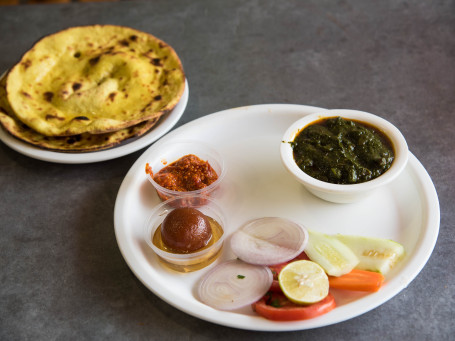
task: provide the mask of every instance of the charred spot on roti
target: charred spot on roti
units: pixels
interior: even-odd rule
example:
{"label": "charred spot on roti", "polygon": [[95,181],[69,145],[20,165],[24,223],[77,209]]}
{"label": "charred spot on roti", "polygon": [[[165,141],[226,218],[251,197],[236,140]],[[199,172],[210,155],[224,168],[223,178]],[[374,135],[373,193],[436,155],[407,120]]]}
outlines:
{"label": "charred spot on roti", "polygon": [[161,59],[159,58],[152,58],[151,61],[152,64],[156,66],[162,66],[161,61]]}
{"label": "charred spot on roti", "polygon": [[21,92],[23,96],[30,98],[32,98],[32,96],[28,93],[24,91]]}
{"label": "charred spot on roti", "polygon": [[73,83],[72,87],[73,91],[75,91],[79,90],[82,86],[82,84],[77,82],[76,82],[74,83]]}
{"label": "charred spot on roti", "polygon": [[150,102],[145,106],[144,107],[142,110],[144,112],[148,110],[152,105],[152,102]]}
{"label": "charred spot on roti", "polygon": [[100,56],[96,56],[98,57],[94,57],[89,60],[89,64],[92,66],[96,65],[99,61],[100,60]]}
{"label": "charred spot on roti", "polygon": [[52,102],[52,98],[54,98],[54,93],[49,91],[47,91],[42,95],[44,96],[44,100],[48,102]]}
{"label": "charred spot on roti", "polygon": [[56,119],[62,121],[66,119],[62,117],[57,116],[59,115],[51,114],[47,114],[46,116],[46,120],[51,120]]}
{"label": "charred spot on roti", "polygon": [[122,46],[127,47],[129,46],[129,42],[125,39],[124,39],[120,41],[119,40],[119,44]]}
{"label": "charred spot on roti", "polygon": [[107,48],[103,53],[105,55],[114,55],[117,53],[114,51],[114,47],[110,46],[112,47]]}
{"label": "charred spot on roti", "polygon": [[70,145],[71,145],[80,141],[81,141],[81,135],[75,135],[73,136],[72,136],[66,139],[66,143]]}
{"label": "charred spot on roti", "polygon": [[113,102],[117,94],[117,92],[113,92],[108,95],[108,99],[112,102]]}
{"label": "charred spot on roti", "polygon": [[24,60],[21,64],[24,68],[24,69],[28,69],[32,64],[32,61],[28,59]]}
{"label": "charred spot on roti", "polygon": [[75,120],[86,121],[90,120],[88,117],[84,116],[78,116],[72,119]]}

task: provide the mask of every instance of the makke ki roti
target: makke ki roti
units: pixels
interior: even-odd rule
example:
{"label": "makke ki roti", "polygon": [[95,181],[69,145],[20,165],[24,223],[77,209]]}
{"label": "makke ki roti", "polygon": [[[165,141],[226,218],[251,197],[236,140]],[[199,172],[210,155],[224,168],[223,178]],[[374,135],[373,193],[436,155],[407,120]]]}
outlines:
{"label": "makke ki roti", "polygon": [[71,136],[61,136],[49,137],[41,134],[31,129],[20,121],[17,118],[9,104],[6,95],[6,74],[0,78],[0,123],[10,134],[19,139],[40,148],[62,152],[87,152],[101,150],[110,148],[128,139],[140,136],[147,132],[155,125],[159,118],[155,118],[151,120],[145,121],[133,126],[116,131],[107,133],[97,134],[84,133]]}
{"label": "makke ki roti", "polygon": [[46,136],[65,136],[86,133],[98,134],[116,130],[157,118],[173,109],[182,96],[185,84],[185,77],[181,63],[176,53],[170,46],[150,34],[125,27],[109,25],[95,25],[70,28],[45,37],[36,43],[9,72],[7,80],[7,94],[8,100],[18,119],[34,130]]}

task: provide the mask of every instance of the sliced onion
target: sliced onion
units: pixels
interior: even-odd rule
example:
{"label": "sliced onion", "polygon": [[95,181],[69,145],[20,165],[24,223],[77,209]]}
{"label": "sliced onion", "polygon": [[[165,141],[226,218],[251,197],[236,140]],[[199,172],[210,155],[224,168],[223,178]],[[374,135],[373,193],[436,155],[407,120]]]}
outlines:
{"label": "sliced onion", "polygon": [[308,231],[302,226],[292,221],[286,219],[275,217],[267,217],[253,220],[240,227],[232,236],[230,242],[232,251],[242,260],[248,263],[260,265],[273,265],[282,263],[291,260],[303,251],[308,241]]}
{"label": "sliced onion", "polygon": [[198,292],[199,298],[202,302],[214,308],[222,310],[231,310],[243,307],[251,304],[259,300],[269,289],[273,280],[273,276],[271,271],[268,267],[249,264],[237,259],[221,263],[215,267],[204,276],[200,283]]}

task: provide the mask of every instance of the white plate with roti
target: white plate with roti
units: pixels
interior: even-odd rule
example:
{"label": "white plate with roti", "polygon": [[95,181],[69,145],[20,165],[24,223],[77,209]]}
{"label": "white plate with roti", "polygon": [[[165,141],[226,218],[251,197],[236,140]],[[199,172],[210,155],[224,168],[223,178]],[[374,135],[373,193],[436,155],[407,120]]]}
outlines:
{"label": "white plate with roti", "polygon": [[111,25],[95,25],[68,28],[42,38],[24,54],[18,63],[0,77],[0,123],[4,130],[0,138],[12,148],[26,155],[47,161],[67,163],[83,163],[100,161],[117,157],[133,152],[153,142],[174,126],[186,107],[189,91],[182,64],[177,54],[172,47],[153,35],[127,27]]}
{"label": "white plate with roti", "polygon": [[[407,287],[425,265],[433,250],[439,231],[439,202],[434,186],[427,172],[414,155],[410,154],[409,161],[404,171],[394,182],[381,188],[362,201],[350,204],[336,204],[325,201],[314,196],[288,174],[281,161],[279,152],[283,134],[291,124],[304,116],[322,109],[303,105],[267,104],[230,109],[200,118],[184,125],[166,135],[145,151],[133,165],[125,177],[117,197],[114,212],[114,222],[117,241],[123,256],[132,271],[148,289],[168,303],[184,312],[201,319],[214,323],[235,328],[264,331],[286,331],[310,329],[345,321],[365,313],[383,304]],[[291,322],[280,322],[268,320],[253,312],[250,306],[231,311],[216,310],[201,302],[197,295],[198,284],[203,276],[218,263],[235,257],[228,244],[224,246],[221,256],[207,268],[184,274],[173,271],[164,266],[146,242],[144,236],[144,227],[154,207],[160,203],[160,199],[145,174],[145,164],[150,161],[156,151],[176,140],[195,140],[210,144],[224,159],[226,166],[226,174],[221,184],[219,193],[214,197],[223,209],[227,220],[225,225],[226,239],[243,224],[251,219],[263,217],[282,217],[302,224],[308,228],[329,234],[343,234],[385,238],[395,240],[404,246],[406,254],[386,276],[386,282],[379,291],[367,294],[343,290],[334,293],[337,307],[328,313],[313,319]],[[403,304],[413,304],[409,300]]]}

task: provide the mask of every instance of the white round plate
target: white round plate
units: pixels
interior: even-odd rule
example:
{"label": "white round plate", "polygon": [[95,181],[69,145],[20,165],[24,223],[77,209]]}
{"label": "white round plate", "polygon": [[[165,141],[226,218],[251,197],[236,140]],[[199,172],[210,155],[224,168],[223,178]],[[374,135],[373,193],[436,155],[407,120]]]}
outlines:
{"label": "white round plate", "polygon": [[184,92],[179,102],[171,112],[162,117],[158,123],[147,133],[137,138],[131,140],[131,142],[126,141],[118,146],[109,149],[97,151],[81,153],[68,153],[51,151],[39,148],[15,138],[0,127],[0,140],[14,150],[29,157],[45,161],[58,163],[73,164],[93,163],[121,157],[141,149],[149,145],[158,139],[170,130],[178,121],[182,115],[187,105],[189,94],[188,83],[186,80]]}
{"label": "white round plate", "polygon": [[[114,211],[115,232],[119,247],[130,268],[146,287],[165,301],[184,312],[204,320],[223,325],[243,329],[267,331],[281,331],[300,330],[325,326],[353,318],[382,304],[400,292],[417,276],[429,258],[436,242],[439,229],[439,202],[434,186],[425,169],[412,154],[403,174],[387,187],[378,190],[363,201],[352,204],[337,204],[326,202],[310,194],[287,173],[281,162],[279,150],[282,137],[288,126],[303,116],[321,109],[307,106],[273,104],[236,108],[209,115],[188,123],[171,132],[144,152],[127,174],[119,190]],[[333,292],[338,306],[329,313],[313,319],[293,322],[274,322],[256,315],[249,306],[236,311],[218,311],[200,302],[196,295],[196,286],[202,275],[217,263],[234,257],[228,246],[224,248],[221,257],[207,268],[188,274],[177,273],[164,267],[143,239],[143,228],[152,208],[160,202],[158,196],[145,176],[144,168],[150,154],[165,143],[178,139],[195,139],[209,143],[225,158],[227,172],[217,199],[225,211],[227,218],[226,229],[228,236],[246,221],[255,218],[266,216],[284,217],[300,223],[311,229],[333,234],[337,233],[381,237],[396,240],[405,246],[406,256],[386,277],[386,283],[378,292],[369,294],[341,291]]]}

